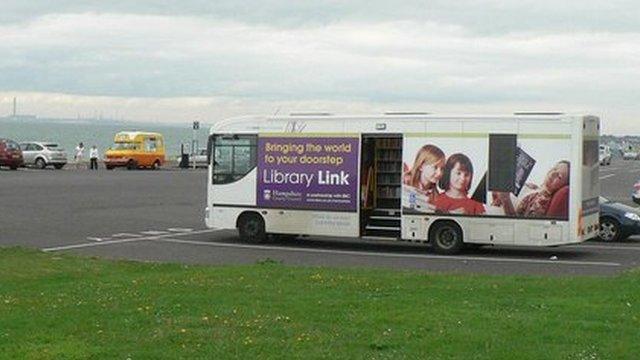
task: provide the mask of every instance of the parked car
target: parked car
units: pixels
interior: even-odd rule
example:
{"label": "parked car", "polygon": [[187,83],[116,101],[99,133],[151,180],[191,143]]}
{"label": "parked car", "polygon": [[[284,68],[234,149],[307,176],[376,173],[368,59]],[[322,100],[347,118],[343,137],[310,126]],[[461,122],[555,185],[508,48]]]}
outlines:
{"label": "parked car", "polygon": [[640,204],[640,180],[633,185],[632,199],[636,204]]}
{"label": "parked car", "polygon": [[[195,160],[195,166],[198,167],[208,167],[207,152],[206,148],[198,151],[195,155],[190,153],[188,157],[189,159],[188,167],[193,167]],[[176,159],[177,163],[181,164],[182,156],[180,155],[176,157]]]}
{"label": "parked car", "polygon": [[36,168],[43,169],[48,166],[52,166],[56,169],[62,169],[67,162],[67,152],[56,143],[44,142],[24,142],[19,145],[23,151],[24,163],[25,166],[35,166]]}
{"label": "parked car", "polygon": [[638,159],[638,153],[634,151],[625,151],[623,154],[623,159],[626,160],[634,160]]}
{"label": "parked car", "polygon": [[610,242],[624,240],[630,236],[640,234],[640,212],[636,208],[612,201],[600,196],[600,229],[599,236],[600,240]]}
{"label": "parked car", "polygon": [[600,165],[610,165],[612,156],[611,150],[609,146],[605,145],[600,145],[599,148],[599,161]]}
{"label": "parked car", "polygon": [[0,138],[0,166],[6,166],[13,170],[15,170],[19,167],[23,165],[23,156],[22,152],[18,143],[10,139]]}

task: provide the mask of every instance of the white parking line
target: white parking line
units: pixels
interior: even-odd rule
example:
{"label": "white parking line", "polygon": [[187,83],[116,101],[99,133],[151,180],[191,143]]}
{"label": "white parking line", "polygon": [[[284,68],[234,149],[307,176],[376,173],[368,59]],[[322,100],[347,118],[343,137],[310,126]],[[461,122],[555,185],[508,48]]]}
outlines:
{"label": "white parking line", "polygon": [[513,258],[504,258],[457,256],[435,255],[409,254],[405,254],[378,252],[316,249],[279,246],[272,246],[237,244],[221,243],[197,241],[173,239],[169,238],[161,238],[153,240],[182,244],[201,245],[205,246],[235,248],[241,248],[261,250],[282,251],[317,253],[322,253],[344,255],[380,257],[403,258],[446,260],[476,261],[495,262],[522,263],[545,264],[550,265],[555,264],[568,265],[599,266],[620,267],[621,263],[605,262],[575,261],[559,260],[521,259]]}
{"label": "white parking line", "polygon": [[112,244],[124,243],[136,241],[149,240],[144,238],[137,238],[133,239],[125,239],[105,241],[100,242],[88,243],[77,244],[71,245],[61,246],[49,248],[44,248],[43,251],[48,252],[66,250],[90,247],[107,245]]}
{"label": "white parking line", "polygon": [[640,247],[628,246],[616,246],[596,245],[581,245],[578,247],[583,248],[590,248],[599,249],[610,250],[631,251],[640,251]]}
{"label": "white parking line", "polygon": [[191,232],[194,230],[190,228],[168,228],[167,230],[171,232],[175,232],[182,233]]}
{"label": "white parking line", "polygon": [[600,180],[608,178],[617,175],[615,174],[609,174],[607,175],[606,175],[599,177]]}
{"label": "white parking line", "polygon": [[149,231],[144,231],[140,232],[141,234],[148,235],[156,236],[159,235],[164,235],[170,233],[167,231],[161,231],[151,230]]}
{"label": "white parking line", "polygon": [[218,229],[206,229],[204,230],[198,230],[187,233],[175,233],[163,235],[156,236],[140,237],[129,239],[110,240],[106,241],[99,242],[85,243],[59,246],[48,248],[41,249],[46,252],[58,251],[74,249],[80,248],[100,246],[114,244],[148,240],[154,240],[169,236],[173,237],[187,235],[207,233],[218,231]]}
{"label": "white parking line", "polygon": [[109,238],[105,238],[91,237],[87,237],[87,240],[99,242],[102,242],[104,240],[109,240]]}
{"label": "white parking line", "polygon": [[116,233],[118,234],[113,234],[112,237],[123,238],[131,238],[142,237],[142,235],[129,233]]}

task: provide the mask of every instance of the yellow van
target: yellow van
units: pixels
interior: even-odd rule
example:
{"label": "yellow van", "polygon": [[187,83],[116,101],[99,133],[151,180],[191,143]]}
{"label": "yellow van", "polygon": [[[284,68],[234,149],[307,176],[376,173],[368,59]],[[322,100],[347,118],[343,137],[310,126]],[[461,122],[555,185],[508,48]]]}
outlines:
{"label": "yellow van", "polygon": [[142,167],[157,169],[165,163],[165,146],[162,134],[157,133],[133,131],[124,131],[116,134],[114,138],[114,144],[110,149],[105,152],[104,161],[106,169],[112,169],[116,167],[126,167],[129,169],[134,169]]}

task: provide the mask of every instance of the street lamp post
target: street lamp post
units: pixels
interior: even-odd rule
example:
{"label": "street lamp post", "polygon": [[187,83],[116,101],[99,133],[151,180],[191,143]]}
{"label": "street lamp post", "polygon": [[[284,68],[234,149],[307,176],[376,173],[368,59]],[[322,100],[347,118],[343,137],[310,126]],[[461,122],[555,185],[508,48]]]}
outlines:
{"label": "street lamp post", "polygon": [[197,135],[197,131],[199,130],[200,126],[200,122],[198,121],[193,121],[193,123],[192,130],[193,128],[192,137],[192,147],[191,145],[192,152],[191,156],[193,165],[193,169],[196,169],[196,156],[198,148]]}

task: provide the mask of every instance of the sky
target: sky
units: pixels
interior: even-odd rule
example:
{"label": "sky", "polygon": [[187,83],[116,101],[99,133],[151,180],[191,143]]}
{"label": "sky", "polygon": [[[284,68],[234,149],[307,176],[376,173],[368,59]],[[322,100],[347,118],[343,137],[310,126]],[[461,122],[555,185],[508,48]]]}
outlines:
{"label": "sky", "polygon": [[150,0],[146,1],[4,0],[0,14],[0,116],[11,113],[13,97],[18,97],[18,112],[47,117],[100,117],[152,122],[189,123],[194,120],[210,123],[233,116],[307,111],[343,114],[368,114],[389,111],[419,111],[435,113],[507,114],[517,111],[556,111],[593,113],[602,117],[603,134],[640,135],[640,12],[634,1],[506,1],[480,0],[391,2],[387,0],[313,1]]}

